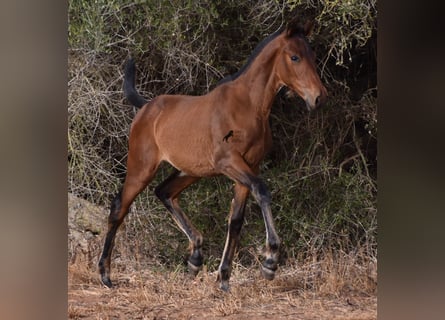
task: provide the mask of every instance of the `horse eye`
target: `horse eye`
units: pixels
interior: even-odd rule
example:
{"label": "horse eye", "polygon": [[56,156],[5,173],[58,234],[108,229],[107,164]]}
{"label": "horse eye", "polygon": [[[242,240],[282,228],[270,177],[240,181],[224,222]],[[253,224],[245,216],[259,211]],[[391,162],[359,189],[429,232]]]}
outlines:
{"label": "horse eye", "polygon": [[291,56],[291,60],[296,62],[297,61],[299,60],[299,57],[294,55],[295,56]]}

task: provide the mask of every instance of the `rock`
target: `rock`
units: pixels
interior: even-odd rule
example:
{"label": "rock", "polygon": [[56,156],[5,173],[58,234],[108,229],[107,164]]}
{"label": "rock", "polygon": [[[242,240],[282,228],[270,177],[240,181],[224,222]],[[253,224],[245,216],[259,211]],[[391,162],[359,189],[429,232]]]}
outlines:
{"label": "rock", "polygon": [[78,261],[86,262],[90,265],[95,265],[99,256],[102,243],[103,234],[106,230],[108,213],[108,210],[93,204],[72,194],[68,194],[68,258],[70,263],[74,263]]}

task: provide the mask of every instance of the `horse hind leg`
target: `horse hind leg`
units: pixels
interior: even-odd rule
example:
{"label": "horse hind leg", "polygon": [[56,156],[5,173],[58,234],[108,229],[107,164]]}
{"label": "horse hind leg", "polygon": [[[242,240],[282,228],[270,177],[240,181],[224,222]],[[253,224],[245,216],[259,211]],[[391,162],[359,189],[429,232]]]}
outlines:
{"label": "horse hind leg", "polygon": [[102,283],[106,286],[112,288],[112,283],[110,279],[110,272],[111,256],[114,245],[116,233],[128,212],[130,206],[136,197],[148,184],[152,179],[158,166],[158,162],[152,161],[151,163],[147,162],[133,161],[139,157],[136,157],[130,150],[128,158],[126,178],[122,189],[116,196],[112,202],[110,212],[108,219],[108,228],[101,257],[98,265]]}
{"label": "horse hind leg", "polygon": [[179,227],[188,237],[190,244],[190,254],[187,261],[190,272],[195,275],[199,272],[203,263],[202,250],[201,251],[203,239],[202,234],[194,227],[190,220],[185,214],[179,206],[178,199],[179,194],[186,188],[199,179],[199,177],[195,177],[189,176],[180,171],[175,170],[172,174],[155,189],[155,193],[172,215],[173,219]]}
{"label": "horse hind leg", "polygon": [[123,209],[122,204],[122,189],[115,197],[112,201],[110,212],[108,219],[108,228],[101,257],[99,261],[99,271],[101,275],[101,279],[102,283],[108,287],[112,288],[112,283],[110,279],[110,274],[111,254],[114,246],[115,236],[118,229],[124,218],[127,213],[127,209]]}

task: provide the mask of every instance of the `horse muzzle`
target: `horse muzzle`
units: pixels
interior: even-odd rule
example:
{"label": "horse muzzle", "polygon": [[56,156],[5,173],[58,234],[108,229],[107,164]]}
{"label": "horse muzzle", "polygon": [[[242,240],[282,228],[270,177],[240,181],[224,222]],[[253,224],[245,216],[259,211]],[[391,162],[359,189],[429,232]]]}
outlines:
{"label": "horse muzzle", "polygon": [[308,112],[309,111],[313,110],[323,105],[326,101],[327,95],[327,91],[324,86],[319,93],[320,94],[309,97],[306,98],[305,101]]}

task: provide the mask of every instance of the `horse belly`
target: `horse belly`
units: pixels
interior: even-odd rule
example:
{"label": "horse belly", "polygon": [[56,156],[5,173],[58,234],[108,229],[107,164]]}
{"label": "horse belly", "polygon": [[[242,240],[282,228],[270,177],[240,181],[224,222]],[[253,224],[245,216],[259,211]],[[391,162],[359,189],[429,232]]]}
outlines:
{"label": "horse belly", "polygon": [[168,162],[177,169],[194,176],[207,176],[215,174],[212,159],[210,131],[209,110],[203,97],[183,96],[161,96],[158,102],[159,112],[154,124],[154,132],[156,143],[160,151],[161,159]]}
{"label": "horse belly", "polygon": [[212,154],[212,146],[209,137],[196,127],[191,126],[186,129],[178,128],[162,132],[157,139],[157,143],[162,155],[162,160],[166,161],[179,170],[193,176],[199,176],[201,177],[214,175],[215,171]]}
{"label": "horse belly", "polygon": [[181,145],[173,146],[171,148],[167,148],[164,150],[162,158],[173,166],[177,169],[186,173],[189,175],[202,177],[215,175],[216,174],[214,166],[210,158],[206,156],[207,152],[203,151],[202,145],[198,147],[193,143],[185,143]]}

